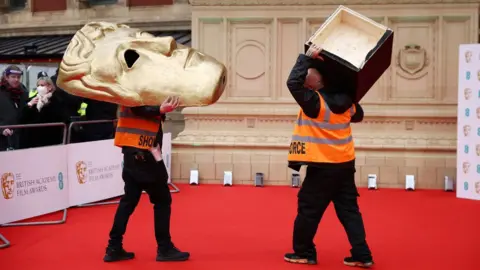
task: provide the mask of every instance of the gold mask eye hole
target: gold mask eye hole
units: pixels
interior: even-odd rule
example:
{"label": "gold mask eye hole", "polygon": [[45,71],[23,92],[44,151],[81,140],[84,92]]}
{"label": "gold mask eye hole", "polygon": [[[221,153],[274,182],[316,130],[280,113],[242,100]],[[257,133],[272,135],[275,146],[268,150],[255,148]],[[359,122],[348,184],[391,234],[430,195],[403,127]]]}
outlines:
{"label": "gold mask eye hole", "polygon": [[140,56],[136,51],[131,49],[127,49],[124,54],[124,59],[126,64],[129,69],[133,67],[133,66],[140,57]]}

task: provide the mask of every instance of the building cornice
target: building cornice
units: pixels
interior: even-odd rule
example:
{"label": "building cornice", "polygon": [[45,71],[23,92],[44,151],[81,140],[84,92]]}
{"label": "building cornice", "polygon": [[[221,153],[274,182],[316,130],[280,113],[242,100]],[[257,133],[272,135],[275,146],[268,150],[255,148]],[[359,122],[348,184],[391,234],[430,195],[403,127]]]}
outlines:
{"label": "building cornice", "polygon": [[150,8],[140,7],[131,8],[126,6],[93,7],[88,9],[76,8],[70,8],[64,11],[48,12],[38,12],[32,13],[29,8],[20,11],[0,13],[0,36],[6,37],[15,36],[47,35],[58,34],[73,34],[88,22],[95,21],[105,21],[115,23],[123,23],[136,28],[140,28],[145,31],[158,31],[191,30],[191,6],[183,1],[180,1],[173,5],[168,6],[148,7]]}
{"label": "building cornice", "polygon": [[189,3],[193,6],[273,6],[296,5],[376,5],[399,4],[455,4],[478,3],[478,0],[414,0],[416,1],[408,0],[190,0]]}
{"label": "building cornice", "polygon": [[[49,35],[55,34],[58,35],[63,35],[74,34],[84,25],[88,22],[87,20],[83,21],[74,21],[70,23],[58,24],[43,24],[26,26],[22,24],[17,25],[11,24],[7,26],[0,27],[0,37],[28,36]],[[191,20],[177,21],[137,21],[125,20],[117,20],[116,23],[124,23],[134,28],[139,28],[145,31],[168,31],[187,30],[191,30]],[[101,19],[96,19],[96,21],[104,21]],[[113,21],[111,20],[105,19],[105,21]]]}

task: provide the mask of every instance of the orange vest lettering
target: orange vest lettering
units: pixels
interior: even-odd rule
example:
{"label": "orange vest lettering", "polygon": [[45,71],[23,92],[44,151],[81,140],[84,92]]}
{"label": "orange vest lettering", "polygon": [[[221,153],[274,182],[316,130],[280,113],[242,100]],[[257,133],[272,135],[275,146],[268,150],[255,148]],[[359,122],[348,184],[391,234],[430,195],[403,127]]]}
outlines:
{"label": "orange vest lettering", "polygon": [[127,146],[142,149],[148,149],[153,147],[159,129],[162,122],[160,118],[148,119],[134,115],[128,107],[120,106],[117,126],[115,136],[114,145],[120,147]]}
{"label": "orange vest lettering", "polygon": [[350,123],[351,118],[355,112],[355,105],[342,114],[333,114],[321,95],[317,92],[319,94],[321,106],[319,114],[317,118],[311,118],[304,114],[303,110],[300,109],[296,122],[290,146],[288,158],[289,161],[323,163],[341,163],[350,161],[355,159],[355,152]]}

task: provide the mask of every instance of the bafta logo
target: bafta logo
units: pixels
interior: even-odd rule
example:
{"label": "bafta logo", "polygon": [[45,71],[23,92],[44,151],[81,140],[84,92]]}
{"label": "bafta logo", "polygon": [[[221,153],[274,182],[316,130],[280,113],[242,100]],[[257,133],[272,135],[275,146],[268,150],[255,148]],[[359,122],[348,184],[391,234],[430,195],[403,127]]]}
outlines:
{"label": "bafta logo", "polygon": [[464,174],[468,174],[471,164],[468,162],[463,162],[462,167]]}
{"label": "bafta logo", "polygon": [[465,59],[466,63],[470,63],[472,59],[473,53],[471,51],[467,51],[466,53],[465,51]]}
{"label": "bafta logo", "polygon": [[477,78],[480,82],[480,70],[478,70],[477,73]]}
{"label": "bafta logo", "polygon": [[476,112],[477,118],[480,119],[480,107],[477,107]]}
{"label": "bafta logo", "polygon": [[464,88],[464,94],[465,100],[470,100],[472,96],[472,90],[470,88],[466,88],[465,90]]}
{"label": "bafta logo", "polygon": [[76,173],[79,184],[84,184],[87,180],[87,166],[85,162],[83,161],[78,161],[76,164]]}
{"label": "bafta logo", "polygon": [[480,158],[480,144],[477,144],[476,147],[476,152],[477,156],[479,156]]}
{"label": "bafta logo", "polygon": [[14,177],[13,173],[4,173],[3,175],[2,173],[1,180],[2,194],[5,199],[12,199],[14,194]]}
{"label": "bafta logo", "polygon": [[471,126],[467,125],[466,124],[463,128],[463,132],[465,137],[469,136],[471,130]]}
{"label": "bafta logo", "polygon": [[480,182],[475,182],[475,193],[480,194]]}

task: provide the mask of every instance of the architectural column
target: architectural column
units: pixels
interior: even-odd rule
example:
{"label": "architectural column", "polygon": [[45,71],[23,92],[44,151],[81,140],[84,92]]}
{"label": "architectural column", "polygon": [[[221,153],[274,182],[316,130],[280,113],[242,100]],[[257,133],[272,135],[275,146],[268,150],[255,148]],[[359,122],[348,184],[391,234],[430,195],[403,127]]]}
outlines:
{"label": "architectural column", "polygon": [[365,110],[365,121],[353,127],[357,153],[357,181],[361,186],[366,184],[368,174],[378,174],[380,186],[397,187],[404,185],[406,173],[416,175],[418,188],[440,188],[445,175],[455,176],[456,122],[458,44],[478,42],[478,2],[472,0],[446,1],[438,0],[436,4],[426,0],[420,0],[414,5],[405,0],[346,1],[324,0],[257,0],[245,1],[223,0],[192,0],[192,39],[194,47],[224,62],[228,70],[228,87],[218,103],[208,107],[184,109],[185,129],[174,141],[175,154],[173,164],[174,179],[187,181],[190,169],[198,168],[201,181],[219,183],[223,178],[223,170],[233,170],[234,183],[252,184],[256,172],[264,173],[267,184],[289,184],[291,171],[287,169],[287,153],[294,120],[299,109],[286,87],[286,79],[305,41],[339,5],[343,4],[393,29],[395,34],[392,64],[361,102]]}

